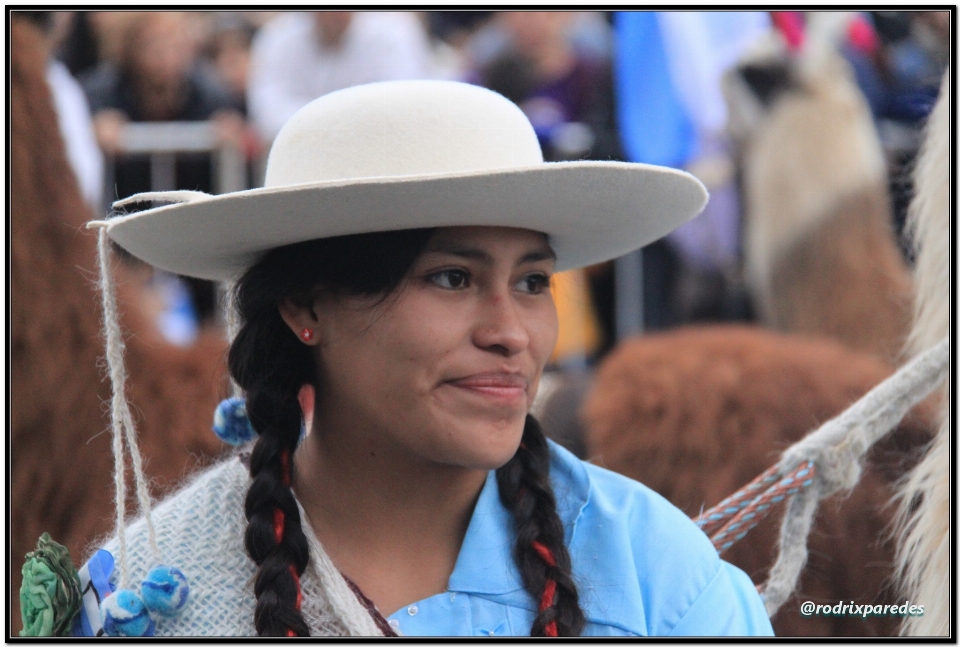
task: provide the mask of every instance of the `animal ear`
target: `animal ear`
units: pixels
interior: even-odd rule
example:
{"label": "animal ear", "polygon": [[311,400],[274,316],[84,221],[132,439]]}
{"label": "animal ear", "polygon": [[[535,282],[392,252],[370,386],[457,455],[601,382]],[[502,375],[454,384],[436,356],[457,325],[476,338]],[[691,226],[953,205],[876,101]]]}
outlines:
{"label": "animal ear", "polygon": [[746,85],[765,109],[769,109],[779,96],[791,87],[791,77],[788,63],[784,60],[777,60],[760,63],[745,63],[738,66],[737,72],[743,80]]}

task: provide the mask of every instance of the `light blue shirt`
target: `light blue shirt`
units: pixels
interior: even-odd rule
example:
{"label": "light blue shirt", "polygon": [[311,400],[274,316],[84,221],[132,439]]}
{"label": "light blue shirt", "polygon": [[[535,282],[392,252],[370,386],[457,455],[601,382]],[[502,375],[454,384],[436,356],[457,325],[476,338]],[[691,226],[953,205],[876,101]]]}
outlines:
{"label": "light blue shirt", "polygon": [[[683,512],[642,484],[580,460],[551,441],[551,480],[573,565],[573,575],[587,621],[583,636],[773,636],[772,628],[753,583],[744,572],[721,559],[708,539]],[[446,591],[395,611],[387,620],[404,636],[528,636],[535,615],[536,603],[524,587],[512,556],[514,538],[512,514],[501,505],[494,471],[489,474],[479,498]]]}

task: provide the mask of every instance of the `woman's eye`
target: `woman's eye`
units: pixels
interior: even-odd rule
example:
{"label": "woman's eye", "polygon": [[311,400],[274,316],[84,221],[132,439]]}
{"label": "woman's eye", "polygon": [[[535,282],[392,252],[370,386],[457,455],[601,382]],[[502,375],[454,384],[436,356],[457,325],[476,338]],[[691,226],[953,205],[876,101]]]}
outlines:
{"label": "woman's eye", "polygon": [[550,288],[550,277],[541,273],[535,273],[523,277],[516,286],[520,291],[530,294],[539,294]]}
{"label": "woman's eye", "polygon": [[453,270],[444,270],[430,275],[429,280],[441,287],[447,289],[461,289],[469,286],[469,277],[465,271]]}

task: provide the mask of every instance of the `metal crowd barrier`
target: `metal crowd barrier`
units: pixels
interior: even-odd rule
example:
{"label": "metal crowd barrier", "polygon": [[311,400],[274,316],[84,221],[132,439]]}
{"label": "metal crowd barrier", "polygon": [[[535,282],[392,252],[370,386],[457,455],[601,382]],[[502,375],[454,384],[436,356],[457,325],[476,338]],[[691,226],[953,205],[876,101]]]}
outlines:
{"label": "metal crowd barrier", "polygon": [[[210,155],[212,166],[211,186],[213,193],[218,194],[242,190],[249,188],[247,161],[242,151],[232,143],[218,142],[213,124],[209,122],[131,122],[124,126],[120,136],[120,152],[116,156],[107,159],[105,164],[106,212],[110,211],[112,201],[115,197],[114,181],[116,160],[133,155],[146,155],[149,159],[151,191],[176,190],[176,160],[178,155],[202,153]],[[191,329],[186,332],[180,331],[180,338],[173,338],[167,335],[169,340],[180,345],[190,345],[197,331]],[[217,284],[218,300],[222,300],[224,287]],[[254,173],[258,170],[255,160]]]}
{"label": "metal crowd barrier", "polygon": [[[176,155],[186,153],[207,153],[211,155],[213,171],[212,178],[213,192],[218,194],[247,189],[248,185],[246,163],[242,151],[230,144],[217,141],[213,125],[209,122],[131,122],[124,126],[120,138],[121,156],[132,155],[148,155],[150,161],[151,191],[175,190],[175,171]],[[113,196],[114,159],[109,159],[106,167],[107,196]]]}

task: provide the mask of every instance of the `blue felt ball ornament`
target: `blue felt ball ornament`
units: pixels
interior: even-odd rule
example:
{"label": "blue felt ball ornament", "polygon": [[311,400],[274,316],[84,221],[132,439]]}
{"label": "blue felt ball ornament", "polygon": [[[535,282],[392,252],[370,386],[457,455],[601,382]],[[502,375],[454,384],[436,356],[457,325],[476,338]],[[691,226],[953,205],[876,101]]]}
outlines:
{"label": "blue felt ball ornament", "polygon": [[141,585],[141,596],[144,604],[150,611],[166,617],[176,616],[184,607],[187,601],[189,593],[189,586],[185,576],[177,567],[159,566],[150,571]]}
{"label": "blue felt ball ornament", "polygon": [[222,441],[235,446],[243,445],[257,437],[257,433],[253,428],[247,416],[245,406],[245,400],[237,397],[231,397],[221,402],[215,411],[214,416],[213,431]]}
{"label": "blue felt ball ornament", "polygon": [[121,589],[108,596],[102,601],[100,610],[103,629],[107,635],[117,637],[130,637],[151,636],[155,635],[155,625],[146,608],[143,601],[137,593],[128,589]]}

